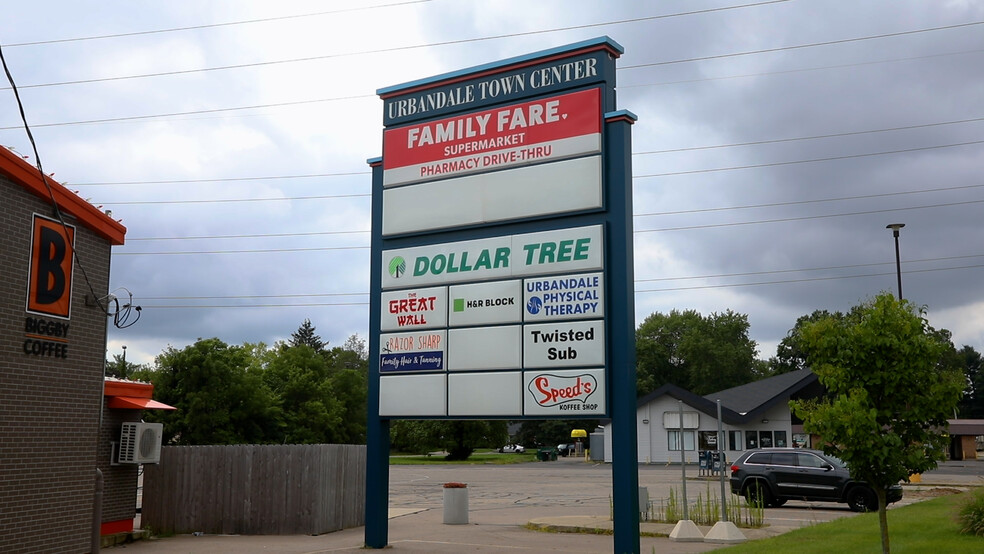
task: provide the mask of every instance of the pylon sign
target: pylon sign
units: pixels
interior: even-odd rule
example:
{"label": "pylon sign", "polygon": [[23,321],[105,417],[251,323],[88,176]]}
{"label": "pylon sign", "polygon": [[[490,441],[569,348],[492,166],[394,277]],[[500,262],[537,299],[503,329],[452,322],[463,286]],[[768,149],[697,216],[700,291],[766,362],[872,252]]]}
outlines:
{"label": "pylon sign", "polygon": [[374,183],[372,325],[370,334],[372,375],[380,418],[485,418],[602,417],[608,415],[607,341],[605,271],[609,262],[605,181],[604,118],[614,105],[614,64],[622,48],[604,37],[567,47],[379,90],[384,106],[383,156],[379,163],[380,182]]}
{"label": "pylon sign", "polygon": [[621,551],[638,551],[638,518],[637,489],[635,433],[635,381],[631,177],[631,112],[615,110],[615,62],[624,49],[607,36],[377,90],[383,103],[383,157],[368,160],[373,172],[370,307],[366,544],[375,548],[385,546],[390,419],[482,419],[613,418],[621,439],[612,454],[621,476],[615,480],[616,542]]}

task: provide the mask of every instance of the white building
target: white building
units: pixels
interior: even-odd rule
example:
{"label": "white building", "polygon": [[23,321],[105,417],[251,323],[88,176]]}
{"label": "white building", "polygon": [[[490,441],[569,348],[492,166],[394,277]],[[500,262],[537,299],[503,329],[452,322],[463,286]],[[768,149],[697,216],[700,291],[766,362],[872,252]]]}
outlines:
{"label": "white building", "polygon": [[[823,390],[815,374],[807,368],[750,383],[701,397],[672,384],[665,385],[637,400],[638,462],[643,463],[681,463],[680,418],[681,401],[683,409],[683,430],[682,445],[688,463],[698,463],[698,451],[717,450],[717,401],[720,400],[725,443],[726,460],[733,460],[745,450],[762,447],[811,446],[809,436],[803,433],[802,423],[791,415],[788,400],[821,396]],[[611,420],[604,424],[605,462],[611,462],[612,445]]]}

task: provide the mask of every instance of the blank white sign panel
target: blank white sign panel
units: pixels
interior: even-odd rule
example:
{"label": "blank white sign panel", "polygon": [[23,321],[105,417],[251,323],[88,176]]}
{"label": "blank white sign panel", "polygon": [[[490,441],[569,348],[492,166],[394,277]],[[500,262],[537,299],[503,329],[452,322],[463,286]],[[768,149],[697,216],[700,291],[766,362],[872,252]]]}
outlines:
{"label": "blank white sign panel", "polygon": [[454,329],[448,331],[448,371],[473,370],[516,369],[521,368],[521,351],[522,329],[520,325],[514,326]]}
{"label": "blank white sign panel", "polygon": [[450,374],[448,378],[448,394],[449,416],[521,416],[523,412],[521,386],[522,388],[522,372],[497,372],[495,373],[472,373]]}
{"label": "blank white sign panel", "polygon": [[447,383],[445,374],[430,374],[426,375],[403,375],[381,376],[380,381],[379,416],[446,416],[446,391]]}

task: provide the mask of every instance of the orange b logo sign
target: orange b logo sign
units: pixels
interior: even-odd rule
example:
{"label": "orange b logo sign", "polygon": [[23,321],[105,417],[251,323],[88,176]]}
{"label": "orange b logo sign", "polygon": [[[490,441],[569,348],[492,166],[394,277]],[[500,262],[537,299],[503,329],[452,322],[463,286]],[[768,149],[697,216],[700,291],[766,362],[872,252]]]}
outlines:
{"label": "orange b logo sign", "polygon": [[74,251],[74,227],[34,214],[27,308],[29,312],[68,319],[70,315]]}

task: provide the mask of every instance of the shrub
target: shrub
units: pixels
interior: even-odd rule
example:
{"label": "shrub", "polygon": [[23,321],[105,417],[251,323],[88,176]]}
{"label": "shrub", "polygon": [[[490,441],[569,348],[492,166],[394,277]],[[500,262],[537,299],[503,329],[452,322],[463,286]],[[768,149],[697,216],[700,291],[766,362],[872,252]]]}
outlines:
{"label": "shrub", "polygon": [[984,488],[978,488],[970,497],[970,498],[960,509],[958,513],[958,520],[961,532],[967,534],[984,537]]}

